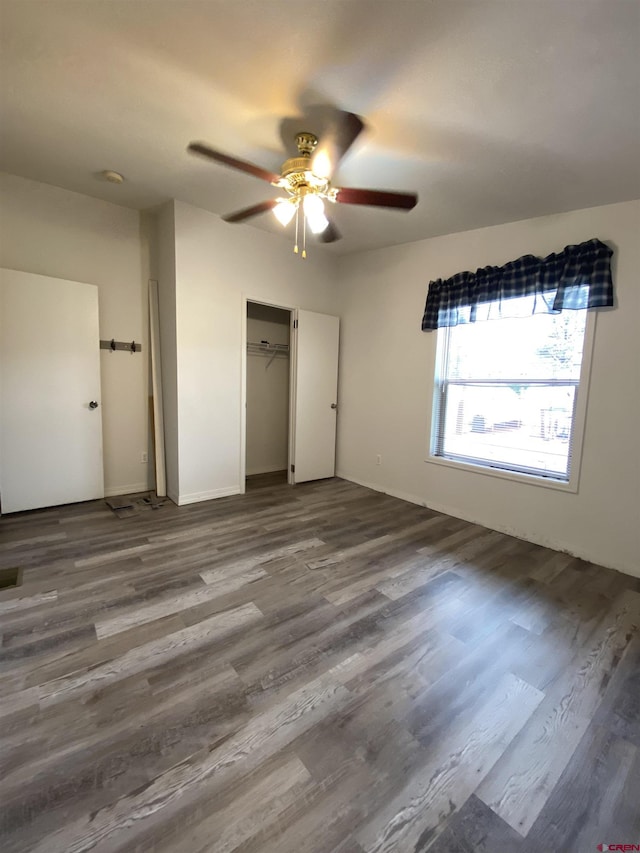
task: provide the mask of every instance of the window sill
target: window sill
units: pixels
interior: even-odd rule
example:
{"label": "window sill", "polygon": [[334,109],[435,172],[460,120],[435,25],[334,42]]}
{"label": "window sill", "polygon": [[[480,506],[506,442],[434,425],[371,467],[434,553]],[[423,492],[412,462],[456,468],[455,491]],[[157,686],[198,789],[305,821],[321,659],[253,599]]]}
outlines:
{"label": "window sill", "polygon": [[564,482],[538,476],[495,468],[447,459],[442,457],[429,455],[425,462],[472,473],[503,479],[522,484],[535,486],[565,492],[578,493],[578,478],[574,475],[568,482]]}

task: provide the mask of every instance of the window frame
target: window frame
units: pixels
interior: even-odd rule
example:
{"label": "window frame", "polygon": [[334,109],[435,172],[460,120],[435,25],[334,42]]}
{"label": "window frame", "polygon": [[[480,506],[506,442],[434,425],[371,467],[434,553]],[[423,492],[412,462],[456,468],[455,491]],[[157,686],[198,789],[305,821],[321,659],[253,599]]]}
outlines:
{"label": "window frame", "polygon": [[[556,490],[577,493],[579,486],[586,419],[597,313],[597,309],[589,309],[587,313],[583,343],[582,362],[574,400],[574,412],[572,422],[571,462],[568,481],[562,480],[532,472],[523,472],[474,461],[463,461],[438,455],[434,451],[444,410],[442,403],[444,394],[443,370],[447,362],[450,329],[456,327],[442,327],[437,330],[436,350],[432,389],[432,400],[427,438],[426,462],[447,467]],[[480,322],[499,323],[499,319]],[[562,380],[559,384],[565,385],[573,383]]]}

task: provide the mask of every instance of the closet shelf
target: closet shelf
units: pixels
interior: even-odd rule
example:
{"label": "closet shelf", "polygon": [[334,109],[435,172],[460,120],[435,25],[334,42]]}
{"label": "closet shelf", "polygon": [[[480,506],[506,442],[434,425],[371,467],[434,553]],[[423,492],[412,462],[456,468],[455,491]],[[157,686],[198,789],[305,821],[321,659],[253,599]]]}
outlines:
{"label": "closet shelf", "polygon": [[247,342],[247,347],[258,348],[265,351],[271,351],[275,350],[279,351],[288,352],[289,350],[289,344],[273,343],[273,344],[267,341],[253,342]]}
{"label": "closet shelf", "polygon": [[267,356],[271,357],[266,367],[270,365],[274,358],[278,356],[288,357],[289,351],[289,344],[272,344],[267,341],[261,341],[259,342],[247,342],[247,353],[250,355]]}
{"label": "closet shelf", "polygon": [[247,342],[247,352],[254,354],[277,354],[281,353],[285,355],[289,353],[289,344],[272,344],[266,341],[261,341],[259,342]]}

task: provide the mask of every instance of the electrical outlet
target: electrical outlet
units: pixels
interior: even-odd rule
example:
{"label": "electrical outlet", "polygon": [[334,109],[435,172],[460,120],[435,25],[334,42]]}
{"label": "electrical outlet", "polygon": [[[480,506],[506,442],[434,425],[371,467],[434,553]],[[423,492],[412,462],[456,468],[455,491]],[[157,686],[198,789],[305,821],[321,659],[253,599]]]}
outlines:
{"label": "electrical outlet", "polygon": [[381,465],[381,456],[379,453],[376,457],[376,465]]}
{"label": "electrical outlet", "polygon": [[144,451],[142,452],[141,453],[141,464],[145,464],[148,463],[148,452]]}

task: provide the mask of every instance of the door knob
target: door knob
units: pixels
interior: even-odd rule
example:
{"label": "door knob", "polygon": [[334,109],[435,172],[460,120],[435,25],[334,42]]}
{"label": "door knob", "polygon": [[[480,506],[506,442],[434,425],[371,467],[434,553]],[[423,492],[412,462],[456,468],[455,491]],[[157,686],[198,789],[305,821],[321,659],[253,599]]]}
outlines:
{"label": "door knob", "polygon": [[91,402],[90,400],[89,407],[90,409],[94,409],[98,408],[98,402],[94,400],[92,400]]}
{"label": "door knob", "polygon": [[336,410],[337,410],[337,403],[332,403],[331,405],[331,409]]}

